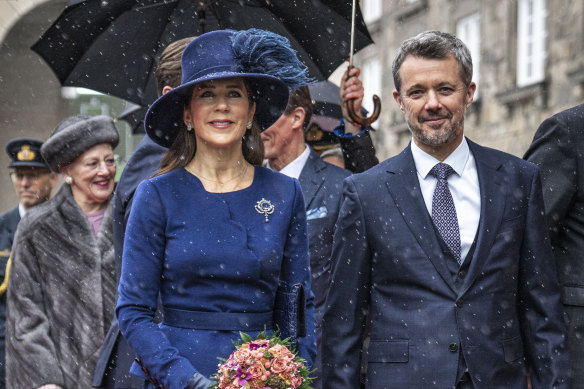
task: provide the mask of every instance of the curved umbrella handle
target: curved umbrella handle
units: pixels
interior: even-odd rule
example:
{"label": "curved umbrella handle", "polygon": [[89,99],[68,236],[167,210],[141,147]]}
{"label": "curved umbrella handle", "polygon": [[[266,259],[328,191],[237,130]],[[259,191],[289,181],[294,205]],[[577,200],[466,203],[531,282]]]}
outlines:
{"label": "curved umbrella handle", "polygon": [[[344,103],[348,113],[352,121],[359,124],[363,126],[367,126],[376,121],[380,115],[381,107],[381,100],[377,95],[373,95],[374,109],[373,114],[369,117],[363,117],[355,112],[353,107],[352,100],[348,100]],[[347,72],[350,70],[351,66],[350,66]]]}

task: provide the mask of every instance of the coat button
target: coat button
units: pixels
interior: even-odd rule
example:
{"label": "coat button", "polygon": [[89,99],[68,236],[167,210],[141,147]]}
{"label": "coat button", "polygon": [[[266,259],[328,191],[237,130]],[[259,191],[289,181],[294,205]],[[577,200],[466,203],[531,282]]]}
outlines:
{"label": "coat button", "polygon": [[462,299],[460,299],[456,301],[456,305],[458,308],[462,308],[464,303]]}
{"label": "coat button", "polygon": [[464,270],[460,270],[462,271],[459,271],[457,275],[459,277],[457,278],[463,279],[465,277],[466,273]]}
{"label": "coat button", "polygon": [[449,351],[455,353],[453,352],[457,352],[458,348],[458,347],[457,343],[452,343],[450,344],[449,345]]}

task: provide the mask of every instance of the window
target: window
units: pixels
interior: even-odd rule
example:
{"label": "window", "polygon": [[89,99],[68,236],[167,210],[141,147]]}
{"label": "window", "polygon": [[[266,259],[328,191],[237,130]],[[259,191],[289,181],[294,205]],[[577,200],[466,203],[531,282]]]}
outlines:
{"label": "window", "polygon": [[[469,49],[473,63],[473,80],[477,85],[477,91],[478,89],[480,74],[480,15],[479,13],[475,13],[461,19],[457,22],[456,31],[457,37],[461,39]],[[479,96],[475,91],[475,98]]]}
{"label": "window", "polygon": [[371,23],[376,21],[381,18],[382,12],[382,0],[361,0],[362,7],[361,8],[363,14],[363,18],[366,23]]}
{"label": "window", "polygon": [[363,103],[364,108],[368,110],[370,116],[374,107],[372,97],[375,94],[381,97],[381,65],[379,60],[375,56],[363,62],[361,73],[361,76],[365,95]]}
{"label": "window", "polygon": [[545,61],[546,57],[545,42],[547,36],[546,27],[546,23],[547,9],[546,0],[519,0],[518,4],[517,59],[517,86],[524,86],[542,81],[545,76]]}

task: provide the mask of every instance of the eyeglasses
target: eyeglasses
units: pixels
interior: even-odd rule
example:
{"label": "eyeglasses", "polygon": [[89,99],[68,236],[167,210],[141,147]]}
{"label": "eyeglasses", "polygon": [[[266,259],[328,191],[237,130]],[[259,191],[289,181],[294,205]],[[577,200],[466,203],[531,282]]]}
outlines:
{"label": "eyeglasses", "polygon": [[35,181],[46,175],[50,173],[49,171],[30,171],[26,172],[16,171],[11,171],[10,174],[11,178],[16,181],[22,181],[25,177],[30,181]]}

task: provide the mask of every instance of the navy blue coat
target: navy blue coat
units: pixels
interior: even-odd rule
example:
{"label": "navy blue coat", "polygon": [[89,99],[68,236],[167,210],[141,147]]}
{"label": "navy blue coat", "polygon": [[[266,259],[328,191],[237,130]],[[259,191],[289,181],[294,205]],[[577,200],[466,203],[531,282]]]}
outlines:
{"label": "navy blue coat", "polygon": [[[16,230],[21,218],[18,207],[0,215],[0,284],[6,276],[6,267],[11,251]],[[6,295],[5,293],[0,296],[0,389],[5,388],[5,333],[6,311]]]}
{"label": "navy blue coat", "polygon": [[525,364],[529,365],[534,389],[568,388],[569,357],[565,341],[565,331],[555,264],[547,234],[540,180],[536,166],[504,153],[468,142],[476,161],[481,197],[481,210],[474,254],[466,259],[469,267],[466,273],[451,271],[423,199],[410,146],[398,155],[363,173],[345,179],[344,198],[335,234],[332,254],[334,269],[324,316],[323,340],[324,381],[329,388],[358,388],[360,380],[360,351],[369,314],[370,340],[368,353],[367,388],[452,388],[456,386],[461,351],[476,389],[509,388],[526,388]]}
{"label": "navy blue coat", "polygon": [[[137,189],[127,227],[117,309],[119,327],[127,340],[151,375],[168,388],[183,388],[196,371],[208,377],[216,371],[219,357],[227,358],[234,348],[231,341],[239,339],[239,330],[254,336],[266,326],[271,328],[278,286],[301,284],[310,292],[310,270],[304,201],[298,181],[261,167],[255,167],[254,181],[249,188],[229,193],[211,193],[206,191],[198,179],[184,169],[178,169],[164,175],[142,182]],[[299,353],[312,365],[316,349],[314,337],[314,309],[312,293],[306,292],[306,336],[299,341]],[[153,320],[159,297],[165,319],[158,326]],[[256,210],[258,203],[272,204],[273,212],[265,215]],[[135,365],[132,372],[140,374],[140,369]]]}

